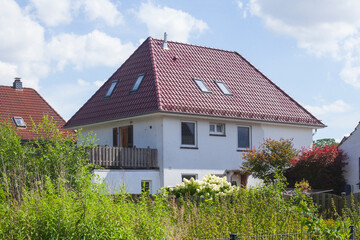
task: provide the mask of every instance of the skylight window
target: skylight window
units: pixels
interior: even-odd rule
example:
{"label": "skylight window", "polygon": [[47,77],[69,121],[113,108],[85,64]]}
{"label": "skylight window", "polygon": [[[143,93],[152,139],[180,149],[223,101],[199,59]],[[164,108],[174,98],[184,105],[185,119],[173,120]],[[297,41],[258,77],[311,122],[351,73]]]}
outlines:
{"label": "skylight window", "polygon": [[145,74],[145,73],[139,75],[138,76],[131,90],[131,93],[135,92],[139,89],[140,83],[141,85],[143,78],[144,80]]}
{"label": "skylight window", "polygon": [[26,125],[22,117],[14,117],[12,118],[16,126],[16,127],[21,128],[26,128]]}
{"label": "skylight window", "polygon": [[210,92],[209,90],[202,80],[198,79],[193,79],[202,92]]}
{"label": "skylight window", "polygon": [[114,82],[113,80],[105,96],[105,98],[109,98],[112,94],[118,82],[118,80],[114,80]]}
{"label": "skylight window", "polygon": [[222,92],[226,95],[231,95],[231,93],[223,82],[215,81],[215,82]]}

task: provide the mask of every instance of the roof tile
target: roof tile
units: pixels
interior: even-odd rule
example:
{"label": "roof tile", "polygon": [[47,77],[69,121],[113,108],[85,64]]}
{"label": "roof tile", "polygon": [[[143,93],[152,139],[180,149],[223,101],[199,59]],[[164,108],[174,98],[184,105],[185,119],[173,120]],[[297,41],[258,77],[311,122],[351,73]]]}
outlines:
{"label": "roof tile", "polygon": [[[168,51],[162,48],[162,40],[153,39],[149,37],[89,100],[69,121],[65,126],[70,127],[121,118],[158,111],[225,117],[278,122],[321,127],[326,126],[253,66],[237,52],[228,51],[174,42],[168,42]],[[128,94],[136,79],[137,75],[143,73],[147,73],[137,92],[133,94]],[[118,79],[119,83],[116,87],[112,96],[108,99],[103,98],[113,79]],[[211,92],[203,94],[192,79],[197,78],[202,80]],[[224,95],[214,81],[223,81],[233,95],[230,96]]]}

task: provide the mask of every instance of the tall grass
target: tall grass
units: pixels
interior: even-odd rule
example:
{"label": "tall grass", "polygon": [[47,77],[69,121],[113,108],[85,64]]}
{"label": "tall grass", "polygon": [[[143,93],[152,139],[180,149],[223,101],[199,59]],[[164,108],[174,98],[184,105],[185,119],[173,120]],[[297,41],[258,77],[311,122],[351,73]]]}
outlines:
{"label": "tall grass", "polygon": [[9,123],[0,122],[0,239],[182,239],[227,238],[231,232],[240,235],[279,234],[284,233],[314,231],[319,232],[324,239],[343,239],[336,229],[348,227],[349,219],[359,221],[360,210],[354,210],[345,217],[329,224],[320,217],[310,199],[300,195],[294,198],[287,199],[282,196],[283,182],[279,179],[268,185],[253,189],[240,189],[227,196],[204,199],[179,198],[163,193],[151,196],[144,193],[137,199],[123,191],[115,195],[110,194],[104,184],[95,183],[91,181],[93,177],[86,162],[86,145],[94,143],[90,137],[82,141],[83,145],[76,145],[72,136],[63,136],[56,130],[53,122],[45,117],[42,123],[34,127],[40,139],[22,145],[19,137]]}

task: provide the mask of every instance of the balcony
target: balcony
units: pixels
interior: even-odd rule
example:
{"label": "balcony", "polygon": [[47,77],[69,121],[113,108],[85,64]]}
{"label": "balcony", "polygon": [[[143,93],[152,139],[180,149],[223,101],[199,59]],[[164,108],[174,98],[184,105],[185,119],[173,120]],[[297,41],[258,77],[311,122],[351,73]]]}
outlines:
{"label": "balcony", "polygon": [[117,147],[101,146],[97,146],[89,150],[89,163],[98,165],[106,169],[158,169],[157,149],[145,148],[137,148],[135,147],[131,148]]}

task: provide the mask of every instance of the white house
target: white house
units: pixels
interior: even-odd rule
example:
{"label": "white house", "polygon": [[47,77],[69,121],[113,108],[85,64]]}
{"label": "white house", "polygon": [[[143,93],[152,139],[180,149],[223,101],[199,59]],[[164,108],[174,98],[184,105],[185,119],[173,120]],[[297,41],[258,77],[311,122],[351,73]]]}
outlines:
{"label": "white house", "polygon": [[[200,178],[209,173],[227,177],[229,181],[238,184],[245,184],[248,178],[239,171],[242,160],[241,155],[247,148],[256,147],[266,138],[277,139],[281,138],[292,139],[296,148],[311,146],[313,130],[324,127],[323,123],[317,119],[258,70],[237,52],[154,39],[149,37],[82,107],[78,111],[64,126],[71,129],[82,128],[85,133],[91,131],[97,135],[99,145],[142,148],[143,153],[149,147],[157,151],[155,160],[144,168],[139,157],[141,153],[133,153],[132,163],[125,159],[114,170],[114,165],[103,164],[106,169],[95,171],[98,175],[105,178],[111,189],[118,188],[124,183],[130,193],[140,193],[142,183],[146,183],[152,193],[161,187],[181,183],[183,178]],[[123,149],[113,159],[130,155]],[[247,183],[251,184],[255,181],[250,177]]]}
{"label": "white house", "polygon": [[360,122],[353,132],[348,137],[344,137],[338,147],[346,154],[347,158],[347,164],[344,168],[344,175],[347,186],[348,184],[351,188],[351,192],[356,193],[360,192],[360,137]]}

